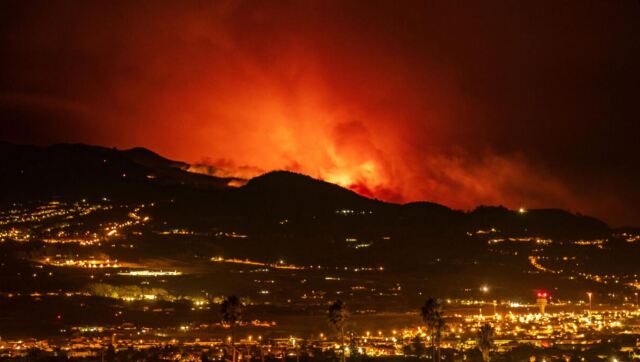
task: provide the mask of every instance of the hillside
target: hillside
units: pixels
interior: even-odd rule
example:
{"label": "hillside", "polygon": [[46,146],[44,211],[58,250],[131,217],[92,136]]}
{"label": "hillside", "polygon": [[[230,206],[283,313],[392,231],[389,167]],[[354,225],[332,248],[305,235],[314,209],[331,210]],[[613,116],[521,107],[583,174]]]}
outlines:
{"label": "hillside", "polygon": [[[199,265],[215,256],[255,260],[270,263],[281,260],[298,265],[351,266],[383,267],[391,272],[400,273],[419,285],[445,285],[457,292],[488,279],[514,290],[528,290],[538,285],[572,285],[572,290],[584,290],[584,285],[575,281],[594,271],[628,273],[635,268],[637,229],[613,230],[598,219],[557,209],[510,210],[501,206],[480,206],[470,211],[456,210],[427,201],[397,204],[366,198],[342,187],[293,172],[275,171],[253,178],[240,188],[226,186],[230,180],[187,172],[188,164],[167,159],[146,149],[119,150],[85,145],[23,146],[0,143],[2,182],[3,217],[8,220],[0,229],[5,240],[19,243],[4,243],[6,255],[18,255],[19,260],[46,252],[56,255],[79,249],[63,245],[40,248],[38,243],[46,238],[82,238],[104,234],[106,228],[140,222],[139,212],[149,220],[118,235],[117,241],[135,248],[114,249],[105,245],[94,249],[122,260],[138,261],[152,258],[182,265]],[[68,218],[51,213],[51,219],[14,219],[16,214],[34,215],[59,209],[66,215],[76,215],[78,209],[90,210],[88,215]],[[33,243],[22,243],[15,235],[29,234]],[[568,273],[564,278],[546,270],[561,270]],[[147,205],[143,212],[139,205]]]}
{"label": "hillside", "polygon": [[223,215],[264,219],[306,217],[351,216],[360,214],[375,215],[375,224],[368,227],[406,228],[408,233],[418,232],[433,236],[494,228],[509,234],[534,234],[542,237],[565,238],[600,237],[611,232],[603,221],[557,209],[544,209],[530,210],[524,215],[506,208],[481,206],[469,212],[456,211],[441,205],[427,202],[415,202],[403,205],[383,202],[366,198],[339,186],[296,173],[285,171],[270,172],[252,179],[244,186],[237,189],[227,186],[231,179],[187,172],[188,164],[167,159],[149,150],[141,148],[122,150],[77,144],[61,144],[44,147],[0,143],[0,186],[4,191],[0,197],[5,203],[54,198],[111,198],[134,201],[140,199],[172,199],[184,204],[185,209],[197,210],[199,217],[210,215]]}
{"label": "hillside", "polygon": [[46,198],[67,197],[81,198],[92,197],[123,198],[162,197],[175,192],[172,188],[184,186],[192,188],[224,189],[230,180],[191,173],[184,170],[187,164],[166,159],[146,149],[136,148],[124,151],[102,147],[77,144],[61,144],[44,147],[17,145],[6,143],[0,143],[0,172],[3,176],[0,185],[4,191],[0,197],[4,201],[15,202]]}

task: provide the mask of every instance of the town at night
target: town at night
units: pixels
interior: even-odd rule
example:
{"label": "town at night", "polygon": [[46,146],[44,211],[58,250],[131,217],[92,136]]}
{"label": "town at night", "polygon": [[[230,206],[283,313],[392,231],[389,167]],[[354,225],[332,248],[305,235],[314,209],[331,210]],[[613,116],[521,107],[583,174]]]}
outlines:
{"label": "town at night", "polygon": [[102,2],[9,0],[0,2],[0,268],[0,361],[439,362],[578,362],[640,361],[640,153],[638,149],[640,77],[640,2],[633,0],[605,1],[271,1]]}

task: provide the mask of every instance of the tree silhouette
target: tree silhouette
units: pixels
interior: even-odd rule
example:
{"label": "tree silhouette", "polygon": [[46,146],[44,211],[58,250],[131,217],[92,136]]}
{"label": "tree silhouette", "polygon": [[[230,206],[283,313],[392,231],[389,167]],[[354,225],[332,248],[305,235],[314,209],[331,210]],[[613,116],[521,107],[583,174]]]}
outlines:
{"label": "tree silhouette", "polygon": [[494,328],[490,324],[486,323],[486,324],[482,325],[478,331],[476,339],[478,347],[482,354],[483,362],[490,362],[490,353],[493,343]]}
{"label": "tree silhouette", "polygon": [[329,306],[328,313],[328,321],[336,331],[340,334],[341,342],[341,358],[342,362],[346,361],[345,360],[344,331],[344,326],[349,315],[344,302],[340,300],[337,300]]}
{"label": "tree silhouette", "polygon": [[420,334],[416,334],[412,340],[411,342],[412,352],[419,360],[425,352],[425,347],[423,339]]}
{"label": "tree silhouette", "polygon": [[442,332],[445,325],[444,319],[442,315],[442,308],[440,302],[433,298],[429,298],[421,308],[420,312],[422,319],[427,325],[432,347],[432,360],[440,360],[440,344]]}
{"label": "tree silhouette", "polygon": [[222,318],[222,324],[228,326],[231,331],[231,341],[230,346],[232,350],[232,361],[236,362],[235,334],[235,328],[240,321],[242,316],[242,304],[239,298],[234,295],[230,295],[223,300],[220,306],[220,311]]}

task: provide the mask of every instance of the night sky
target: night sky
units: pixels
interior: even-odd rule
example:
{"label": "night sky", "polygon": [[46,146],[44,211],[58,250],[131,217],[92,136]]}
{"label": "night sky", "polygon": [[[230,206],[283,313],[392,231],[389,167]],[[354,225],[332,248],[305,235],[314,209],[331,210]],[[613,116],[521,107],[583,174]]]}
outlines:
{"label": "night sky", "polygon": [[501,204],[511,207],[559,207],[600,217],[614,225],[640,224],[640,3],[636,0],[522,1],[208,1],[190,2],[0,1],[0,140],[42,145],[60,142],[78,142],[122,148],[145,146],[167,157],[204,165],[198,169],[249,177],[273,169],[291,169],[346,186],[365,195],[398,202],[429,200],[465,210],[480,204]]}

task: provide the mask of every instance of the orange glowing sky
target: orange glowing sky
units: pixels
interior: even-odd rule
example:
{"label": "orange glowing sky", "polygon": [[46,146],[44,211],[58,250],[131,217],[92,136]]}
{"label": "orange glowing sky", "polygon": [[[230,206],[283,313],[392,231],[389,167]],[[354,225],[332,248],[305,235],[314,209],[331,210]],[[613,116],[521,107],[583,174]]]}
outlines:
{"label": "orange glowing sky", "polygon": [[81,142],[123,148],[144,146],[170,158],[216,167],[217,173],[249,177],[274,169],[292,170],[334,182],[371,197],[400,202],[427,200],[466,210],[481,204],[503,204],[510,207],[560,207],[600,216],[614,223],[638,223],[640,194],[632,185],[640,177],[634,166],[640,159],[629,147],[636,132],[637,104],[631,95],[639,93],[640,31],[637,3],[574,2],[524,5],[509,1],[458,7],[450,2],[238,1],[162,3],[151,2],[91,3],[67,1],[42,5],[4,2],[0,39],[9,56],[1,60],[0,105],[5,140],[28,143]]}

